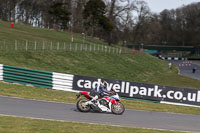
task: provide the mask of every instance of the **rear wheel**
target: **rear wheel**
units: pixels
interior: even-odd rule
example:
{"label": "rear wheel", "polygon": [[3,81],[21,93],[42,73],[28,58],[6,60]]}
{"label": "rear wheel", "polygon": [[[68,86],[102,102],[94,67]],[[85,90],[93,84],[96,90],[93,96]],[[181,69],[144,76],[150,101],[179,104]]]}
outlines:
{"label": "rear wheel", "polygon": [[122,115],[124,113],[125,109],[123,104],[119,102],[118,104],[114,104],[114,102],[111,106],[112,113],[118,115]]}
{"label": "rear wheel", "polygon": [[87,102],[90,100],[84,99],[80,99],[77,103],[76,105],[78,110],[81,112],[89,112],[91,108],[90,107],[89,105],[85,105],[83,104]]}

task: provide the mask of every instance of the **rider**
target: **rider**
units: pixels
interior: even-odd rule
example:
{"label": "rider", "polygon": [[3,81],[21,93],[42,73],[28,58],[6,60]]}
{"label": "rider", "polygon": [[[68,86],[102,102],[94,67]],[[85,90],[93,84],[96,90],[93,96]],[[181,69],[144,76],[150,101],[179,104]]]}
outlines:
{"label": "rider", "polygon": [[97,89],[97,93],[96,94],[89,103],[96,101],[97,99],[102,97],[107,96],[113,95],[113,92],[115,91],[108,91],[107,89],[108,83],[106,81],[102,81],[104,82],[100,82],[102,83],[98,86],[100,87],[95,88]]}

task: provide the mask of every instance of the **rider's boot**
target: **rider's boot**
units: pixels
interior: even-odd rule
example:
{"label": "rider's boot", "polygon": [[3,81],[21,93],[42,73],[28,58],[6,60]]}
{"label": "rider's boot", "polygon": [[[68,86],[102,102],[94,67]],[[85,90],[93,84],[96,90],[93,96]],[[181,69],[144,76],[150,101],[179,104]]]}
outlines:
{"label": "rider's boot", "polygon": [[96,101],[98,98],[97,94],[94,98],[93,96],[93,99],[85,103],[86,105],[90,105],[96,103]]}

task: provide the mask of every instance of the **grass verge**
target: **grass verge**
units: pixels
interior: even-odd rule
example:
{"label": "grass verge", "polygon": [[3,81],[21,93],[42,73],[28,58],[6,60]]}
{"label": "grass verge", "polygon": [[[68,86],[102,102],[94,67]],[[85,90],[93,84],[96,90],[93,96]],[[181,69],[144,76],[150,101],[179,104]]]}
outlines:
{"label": "grass verge", "polygon": [[64,122],[55,121],[43,120],[26,118],[10,117],[4,116],[0,116],[1,121],[0,122],[0,132],[3,133],[95,133],[100,133],[104,132],[111,133],[128,133],[132,132],[137,133],[181,133],[179,132],[173,131],[159,130],[145,129],[139,128],[125,127],[121,127],[104,125],[88,124],[84,123]]}

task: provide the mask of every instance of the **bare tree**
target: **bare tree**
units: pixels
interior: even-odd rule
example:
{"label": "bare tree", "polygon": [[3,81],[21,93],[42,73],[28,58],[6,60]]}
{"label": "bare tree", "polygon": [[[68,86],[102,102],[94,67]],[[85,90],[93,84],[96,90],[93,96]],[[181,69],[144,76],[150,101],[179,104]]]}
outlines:
{"label": "bare tree", "polygon": [[4,20],[5,21],[15,21],[15,12],[16,14],[15,8],[17,4],[19,1],[20,0],[0,0],[1,5],[0,3],[0,10],[1,8],[0,13],[0,19]]}
{"label": "bare tree", "polygon": [[115,27],[112,32],[109,33],[109,35],[107,35],[109,42],[109,44],[114,43],[116,43],[124,38],[123,35],[121,35],[124,29],[127,29],[128,25],[128,24],[132,23],[131,17],[132,19],[132,13],[135,9],[135,0],[104,0],[107,6],[107,15],[110,20],[115,26]]}
{"label": "bare tree", "polygon": [[148,25],[149,16],[151,16],[150,10],[146,2],[142,1],[137,1],[136,4],[136,12],[135,23],[136,23],[134,27],[133,26],[133,31],[132,42],[135,43],[145,43],[141,40],[144,40],[144,35],[146,31],[144,30],[146,30],[146,26]]}

